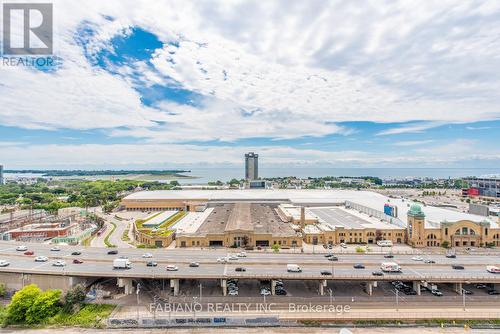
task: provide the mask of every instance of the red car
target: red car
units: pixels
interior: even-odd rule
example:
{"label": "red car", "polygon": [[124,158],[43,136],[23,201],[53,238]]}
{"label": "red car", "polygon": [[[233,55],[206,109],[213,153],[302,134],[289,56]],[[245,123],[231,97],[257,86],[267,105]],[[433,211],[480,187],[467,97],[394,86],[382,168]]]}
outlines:
{"label": "red car", "polygon": [[24,252],[24,255],[34,255],[34,252],[32,251],[28,251]]}
{"label": "red car", "polygon": [[74,259],[73,262],[75,264],[81,264],[84,262],[82,260],[78,259]]}

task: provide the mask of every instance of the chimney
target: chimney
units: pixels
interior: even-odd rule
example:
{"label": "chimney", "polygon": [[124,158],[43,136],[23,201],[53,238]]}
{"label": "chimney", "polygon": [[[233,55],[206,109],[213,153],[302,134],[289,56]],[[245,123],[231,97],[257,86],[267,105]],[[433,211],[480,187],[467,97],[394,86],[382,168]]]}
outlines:
{"label": "chimney", "polygon": [[301,208],[300,222],[301,228],[304,228],[305,226],[305,208],[303,205]]}

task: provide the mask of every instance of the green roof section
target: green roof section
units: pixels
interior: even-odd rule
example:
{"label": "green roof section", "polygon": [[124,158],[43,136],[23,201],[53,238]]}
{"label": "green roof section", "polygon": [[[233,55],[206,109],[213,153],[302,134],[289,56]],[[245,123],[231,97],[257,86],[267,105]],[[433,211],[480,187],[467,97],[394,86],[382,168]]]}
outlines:
{"label": "green roof section", "polygon": [[411,205],[409,210],[408,213],[409,216],[418,217],[425,217],[425,215],[423,211],[422,210],[421,206],[418,204],[415,203]]}

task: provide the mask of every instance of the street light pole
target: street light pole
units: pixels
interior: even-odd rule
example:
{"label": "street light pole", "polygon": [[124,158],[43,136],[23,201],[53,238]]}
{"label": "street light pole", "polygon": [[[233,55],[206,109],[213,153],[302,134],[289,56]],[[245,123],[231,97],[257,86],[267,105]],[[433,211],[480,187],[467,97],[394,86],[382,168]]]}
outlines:
{"label": "street light pole", "polygon": [[199,296],[200,300],[200,304],[202,300],[202,285],[200,282],[199,286],[200,292],[200,298]]}
{"label": "street light pole", "polygon": [[398,289],[395,289],[396,295],[396,311],[399,311],[399,302],[398,297],[399,299],[399,293]]}
{"label": "street light pole", "polygon": [[466,295],[465,291],[467,291],[463,288],[461,289],[463,300],[463,310],[466,311]]}
{"label": "street light pole", "polygon": [[137,283],[136,294],[137,310],[137,323],[139,327],[139,297],[140,287],[141,287],[140,283]]}

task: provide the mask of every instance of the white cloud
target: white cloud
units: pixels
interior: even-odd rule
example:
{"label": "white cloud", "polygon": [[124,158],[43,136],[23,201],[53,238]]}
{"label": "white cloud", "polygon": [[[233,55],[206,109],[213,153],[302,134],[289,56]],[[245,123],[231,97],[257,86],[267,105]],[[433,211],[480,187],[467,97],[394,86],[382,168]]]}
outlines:
{"label": "white cloud", "polygon": [[437,127],[441,126],[445,123],[441,122],[422,122],[420,123],[412,124],[396,127],[381,131],[376,134],[378,136],[392,135],[396,134],[411,133],[420,133],[425,131],[426,130]]}
{"label": "white cloud", "polygon": [[434,142],[434,140],[416,140],[414,141],[406,141],[396,142],[392,145],[397,146],[417,146],[429,144]]}
{"label": "white cloud", "polygon": [[[148,1],[88,1],[84,3],[76,1],[55,1],[56,21],[56,50],[64,60],[63,68],[54,73],[31,72],[21,68],[10,69],[3,67],[0,79],[0,102],[10,107],[1,109],[2,124],[28,128],[73,128],[78,129],[132,127],[131,131],[113,131],[125,135],[138,133],[158,141],[158,132],[168,130],[170,140],[234,139],[261,136],[284,138],[307,135],[316,136],[347,131],[332,124],[341,121],[403,122],[415,120],[438,122],[463,122],[500,118],[499,103],[500,78],[492,75],[500,64],[497,56],[500,50],[498,18],[500,14],[499,6],[488,2],[393,2],[384,6],[369,2],[362,5],[343,2],[242,1],[238,2],[200,1],[169,1],[152,3]],[[76,29],[84,20],[98,30],[86,47],[95,51],[109,47],[109,39],[131,26],[140,26],[152,32],[165,42],[181,38],[180,48],[167,47],[158,52],[154,61],[157,71],[179,81],[183,87],[213,97],[196,111],[166,103],[156,109],[143,107],[130,79],[90,67],[74,39]],[[140,69],[146,84],[165,82],[165,78],[138,63],[133,66]],[[169,109],[185,112],[187,116],[168,117],[162,112]],[[253,116],[239,117],[238,108],[260,111]],[[168,126],[156,126],[155,120],[173,122]],[[119,73],[130,73],[131,68],[121,67]],[[114,21],[104,20],[103,15],[114,17]],[[200,126],[192,125],[199,119]],[[166,62],[167,57],[176,64]],[[404,130],[395,129],[388,134]]]}
{"label": "white cloud", "polygon": [[11,169],[29,167],[33,168],[86,168],[90,169],[109,168],[173,168],[192,165],[207,167],[241,166],[244,153],[250,151],[260,152],[261,164],[265,166],[326,166],[339,167],[356,166],[413,166],[417,164],[421,166],[452,165],[469,160],[480,160],[484,162],[490,161],[494,163],[500,161],[500,150],[493,150],[483,153],[478,148],[478,144],[472,141],[464,140],[458,140],[446,144],[398,152],[398,154],[384,154],[355,150],[324,151],[312,148],[308,149],[283,146],[245,147],[171,144],[120,144],[42,145],[9,146],[0,148],[0,155]]}

